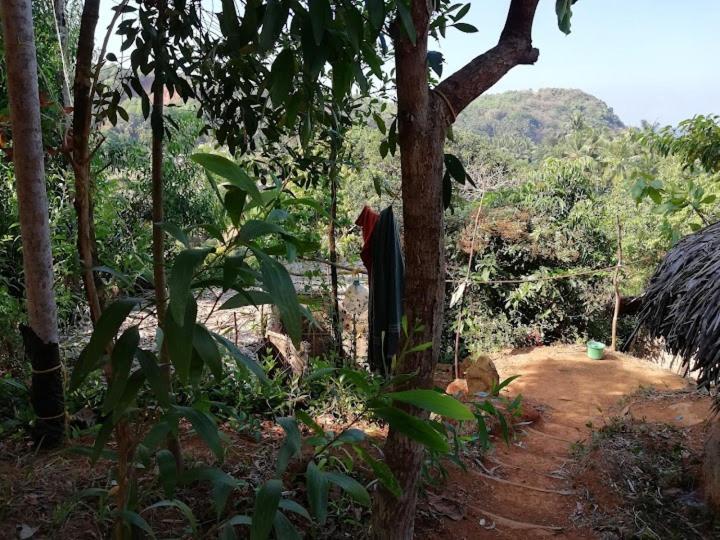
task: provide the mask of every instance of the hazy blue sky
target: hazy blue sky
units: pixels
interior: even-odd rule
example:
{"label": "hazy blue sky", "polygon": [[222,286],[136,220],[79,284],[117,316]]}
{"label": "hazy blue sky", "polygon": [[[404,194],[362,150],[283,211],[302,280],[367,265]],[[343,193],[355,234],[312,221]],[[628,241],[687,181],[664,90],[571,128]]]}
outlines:
{"label": "hazy blue sky", "polygon": [[[580,88],[606,101],[627,124],[637,125],[642,119],[663,124],[673,123],[696,114],[720,113],[720,0],[581,0],[575,4],[571,35],[567,36],[558,31],[554,9],[555,0],[540,0],[534,32],[534,45],[540,49],[540,60],[533,66],[520,66],[511,71],[492,91],[551,87]],[[440,44],[431,44],[432,49],[442,50],[446,58],[445,74],[450,73],[478,54],[495,44],[504,22],[509,0],[475,0],[465,21],[475,25],[480,31],[470,35],[452,29]],[[111,15],[109,9],[103,9],[98,30],[100,40]],[[213,3],[220,10],[220,0]],[[213,4],[207,0],[208,9]]]}
{"label": "hazy blue sky", "polygon": [[[566,36],[558,30],[554,10],[555,0],[540,0],[534,32],[534,45],[540,49],[540,60],[533,66],[515,67],[492,91],[550,87],[578,88],[593,94],[607,102],[626,124],[637,124],[644,119],[652,122],[673,123],[698,113],[720,113],[720,0],[580,0],[575,4],[571,35]],[[475,0],[465,20],[479,28],[479,33],[465,34],[453,30],[438,48],[446,57],[445,69],[450,73],[496,42],[504,21],[509,0]]]}

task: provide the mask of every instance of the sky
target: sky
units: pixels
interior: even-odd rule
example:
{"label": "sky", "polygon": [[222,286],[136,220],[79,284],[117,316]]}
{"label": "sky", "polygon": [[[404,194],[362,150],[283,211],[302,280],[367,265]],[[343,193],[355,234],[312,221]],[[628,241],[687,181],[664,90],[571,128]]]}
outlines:
{"label": "sky", "polygon": [[[697,114],[720,113],[720,0],[580,0],[573,6],[572,33],[567,36],[558,29],[554,8],[556,0],[540,0],[533,33],[533,45],[540,49],[540,58],[534,66],[517,66],[490,91],[494,92],[553,87],[581,89],[605,101],[627,125],[637,125],[643,120],[664,125],[673,124]],[[479,33],[467,34],[452,29],[441,43],[433,43],[429,48],[443,52],[446,60],[444,75],[451,73],[496,43],[504,22],[510,0],[475,0],[464,21],[478,27]],[[98,27],[97,39],[101,41],[112,13],[106,3]],[[220,11],[219,0],[214,3]]]}
{"label": "sky", "polygon": [[[626,124],[637,125],[643,120],[671,125],[697,114],[720,113],[720,0],[579,0],[573,7],[572,32],[567,36],[558,29],[554,8],[556,0],[540,0],[534,27],[533,43],[541,52],[536,65],[516,67],[493,88],[491,92],[552,87],[577,88],[597,96],[611,106]],[[444,75],[451,73],[478,54],[495,44],[503,26],[509,0],[476,0],[463,20],[478,27],[479,33],[467,34],[455,30],[435,48],[445,55]]]}

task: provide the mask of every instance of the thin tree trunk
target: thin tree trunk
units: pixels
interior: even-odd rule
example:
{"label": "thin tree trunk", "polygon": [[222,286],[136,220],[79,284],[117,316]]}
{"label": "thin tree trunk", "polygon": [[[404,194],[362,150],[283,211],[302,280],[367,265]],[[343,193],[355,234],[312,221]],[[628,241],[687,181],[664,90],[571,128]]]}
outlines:
{"label": "thin tree trunk", "polygon": [[[65,0],[54,0],[53,4],[55,19],[55,26],[58,38],[61,58],[61,66],[62,72],[58,74],[58,81],[61,87],[62,103],[65,112],[72,106],[72,99],[69,86],[67,58],[68,48],[68,33],[66,17],[66,4]],[[70,127],[70,117],[66,115],[66,129]]]}
{"label": "thin tree trunk", "polygon": [[622,240],[622,228],[619,218],[616,217],[617,233],[617,267],[614,275],[613,282],[615,297],[615,302],[611,333],[611,347],[612,351],[617,351],[617,328],[622,299],[619,286],[620,280],[620,274],[623,263]]}
{"label": "thin tree trunk", "polygon": [[53,288],[53,261],[51,249],[48,204],[45,181],[44,154],[41,126],[36,51],[34,36],[31,2],[27,0],[2,0],[0,4],[3,29],[13,144],[13,154],[22,244],[28,326],[22,328],[26,357],[30,360],[33,370],[31,396],[34,410],[38,418],[35,434],[36,441],[43,446],[52,446],[62,443],[65,433],[65,412],[60,358],[59,354],[57,312]]}
{"label": "thin tree trunk", "polygon": [[341,362],[344,356],[342,329],[340,317],[337,263],[336,234],[337,202],[337,179],[339,168],[337,165],[338,157],[337,145],[342,143],[334,141],[332,142],[331,159],[332,163],[329,176],[331,192],[331,198],[328,234],[331,286],[332,313],[331,321],[335,351],[338,356],[338,362]]}
{"label": "thin tree trunk", "polygon": [[75,199],[74,204],[77,216],[78,228],[77,246],[80,259],[82,278],[93,324],[99,319],[102,308],[98,284],[93,269],[98,263],[91,198],[92,185],[90,171],[91,158],[90,145],[90,135],[92,120],[92,56],[95,42],[94,37],[98,20],[100,0],[86,0],[82,12],[74,81],[74,100],[72,161],[75,177]]}
{"label": "thin tree trunk", "polygon": [[[444,215],[442,197],[443,149],[447,123],[446,113],[440,100],[430,92],[427,83],[427,33],[429,13],[425,2],[414,1],[412,5],[412,13],[418,41],[414,46],[404,34],[395,38],[395,59],[397,83],[399,142],[401,158],[404,231],[403,235],[406,266],[404,310],[410,327],[418,323],[423,324],[423,330],[414,334],[414,343],[433,342],[431,349],[406,356],[398,366],[398,373],[418,372],[417,378],[410,385],[415,388],[431,387],[433,371],[439,355],[445,287],[444,232]],[[379,539],[413,539],[416,501],[424,450],[420,444],[391,429],[385,447],[386,460],[398,480],[403,493],[398,500],[385,489],[380,489],[374,505],[372,535]],[[421,416],[420,410],[409,408],[409,412]],[[395,33],[403,32],[395,25]]]}
{"label": "thin tree trunk", "polygon": [[[155,68],[152,88],[153,96],[153,106],[151,115],[152,141],[151,153],[152,203],[153,271],[157,318],[159,328],[164,329],[166,317],[167,301],[166,279],[164,263],[164,241],[163,152],[164,130],[164,83],[165,55],[166,3],[161,0],[158,4],[157,37],[154,46]],[[167,439],[168,450],[173,454],[178,471],[183,469],[183,463],[181,448],[177,436],[170,434]],[[160,354],[162,371],[169,388],[171,384],[171,366],[167,347],[163,339]]]}

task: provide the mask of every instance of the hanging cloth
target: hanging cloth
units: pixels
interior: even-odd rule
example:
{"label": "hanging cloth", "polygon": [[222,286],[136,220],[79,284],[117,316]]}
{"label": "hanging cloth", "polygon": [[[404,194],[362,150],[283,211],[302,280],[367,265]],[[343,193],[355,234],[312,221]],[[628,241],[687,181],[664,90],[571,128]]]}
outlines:
{"label": "hanging cloth", "polygon": [[380,215],[367,206],[365,206],[356,221],[355,224],[361,227],[363,235],[363,247],[361,253],[361,258],[370,275],[371,272],[372,260],[371,240],[373,231],[379,219]]}
{"label": "hanging cloth", "polygon": [[368,314],[369,318],[368,353],[368,362],[373,371],[389,375],[393,357],[398,349],[401,333],[401,321],[403,313],[404,279],[404,264],[398,229],[391,206],[381,212],[370,238],[371,263],[369,269],[370,298]]}

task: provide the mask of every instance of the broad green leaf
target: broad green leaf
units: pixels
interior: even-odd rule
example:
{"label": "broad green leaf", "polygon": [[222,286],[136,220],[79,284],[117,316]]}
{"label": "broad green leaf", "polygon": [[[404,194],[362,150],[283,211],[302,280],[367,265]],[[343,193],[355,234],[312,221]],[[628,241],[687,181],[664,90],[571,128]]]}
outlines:
{"label": "broad green leaf", "polygon": [[385,5],[384,0],[365,0],[365,3],[368,14],[369,21],[372,27],[377,31],[381,29],[383,25],[385,17]]}
{"label": "broad green leaf", "polygon": [[72,374],[69,386],[70,391],[76,390],[90,372],[97,368],[103,355],[131,310],[140,302],[136,298],[125,298],[116,301],[107,306],[98,320],[90,340],[81,353]]}
{"label": "broad green leaf", "polygon": [[169,310],[172,314],[176,322],[181,322],[185,313],[186,305],[190,296],[190,288],[195,272],[212,250],[208,248],[200,249],[187,249],[180,252],[176,257],[168,279],[168,283],[170,294]]}
{"label": "broad green leaf", "polygon": [[264,540],[268,538],[270,534],[278,507],[282,490],[282,482],[276,479],[272,479],[263,484],[256,494],[250,534],[251,540]]}
{"label": "broad green leaf", "polygon": [[461,184],[465,184],[466,179],[470,179],[469,178],[466,171],[461,161],[456,156],[452,154],[446,153],[444,156],[444,160],[445,168],[456,181]]}
{"label": "broad green leaf", "polygon": [[208,367],[218,383],[222,380],[223,372],[222,359],[216,343],[207,329],[202,325],[196,322],[192,340],[193,346],[197,354]]}
{"label": "broad green leaf", "polygon": [[162,372],[155,356],[152,352],[141,349],[136,350],[136,357],[160,405],[166,408],[170,406],[170,401],[168,381]]}
{"label": "broad green leaf", "polygon": [[337,440],[341,442],[348,443],[357,443],[361,442],[366,439],[366,435],[364,431],[360,430],[361,429],[350,428],[341,433],[338,437]]}
{"label": "broad green leaf", "polygon": [[130,372],[134,355],[139,343],[140,338],[138,326],[133,326],[125,330],[115,345],[112,352],[111,357],[112,376],[103,406],[103,413],[108,414],[117,403],[124,391]]}
{"label": "broad green leaf", "polygon": [[173,507],[179,509],[190,525],[191,529],[194,533],[198,533],[197,520],[194,514],[188,505],[180,500],[175,499],[173,500],[166,500],[160,501],[149,506],[145,510],[167,507]]}
{"label": "broad green leaf", "polygon": [[145,381],[145,374],[140,368],[131,374],[127,380],[127,383],[121,396],[113,409],[113,415],[112,413],[113,422],[117,422],[128,408],[134,403],[141,387]]}
{"label": "broad green leaf", "polygon": [[433,71],[440,77],[442,76],[444,58],[442,53],[438,51],[428,51],[427,58],[428,64]]}
{"label": "broad green leaf", "polygon": [[279,508],[292,512],[301,516],[310,521],[311,517],[307,510],[301,505],[295,501],[288,499],[281,499],[279,503]]}
{"label": "broad green leaf", "polygon": [[273,526],[275,533],[276,540],[300,540],[301,537],[294,526],[282,512],[278,511],[275,515],[273,522]]}
{"label": "broad green leaf", "polygon": [[258,290],[242,290],[222,304],[218,309],[222,310],[227,309],[235,309],[253,305],[256,307],[267,304],[272,304],[272,298],[267,292]]}
{"label": "broad green leaf", "polygon": [[187,382],[189,379],[193,348],[192,345],[193,341],[194,325],[197,313],[197,307],[194,298],[188,295],[188,299],[185,308],[185,316],[181,320],[181,324],[177,322],[172,312],[168,311],[165,323],[164,333],[165,337],[164,340],[170,355],[170,359],[175,367],[176,373],[179,379],[183,382]]}
{"label": "broad green leaf", "polygon": [[300,455],[301,447],[301,435],[295,419],[291,417],[280,417],[276,419],[285,432],[285,438],[283,444],[278,453],[276,468],[276,473],[279,477],[284,473],[290,460]]}
{"label": "broad green leaf", "polygon": [[558,22],[558,26],[561,31],[566,34],[569,34],[571,30],[572,6],[577,0],[556,0],[556,11]]}
{"label": "broad green leaf", "polygon": [[465,405],[453,397],[449,395],[437,392],[433,390],[418,389],[385,394],[394,400],[410,404],[415,406],[435,413],[445,417],[457,420],[473,420],[474,416],[471,410]]}
{"label": "broad green leaf", "polygon": [[296,411],[296,417],[304,424],[314,431],[316,435],[323,436],[325,435],[324,431],[306,412],[302,411]]}
{"label": "broad green leaf", "polygon": [[496,396],[499,395],[500,391],[502,390],[514,381],[514,380],[518,379],[521,375],[515,375],[505,379],[495,386],[494,386],[492,390],[492,394]]}
{"label": "broad green leaf", "polygon": [[453,26],[462,32],[467,33],[474,33],[478,32],[478,29],[474,26],[470,24],[466,23],[459,22],[452,25]]}
{"label": "broad green leaf", "polygon": [[407,36],[413,45],[416,45],[417,36],[410,8],[408,4],[408,0],[397,0],[396,4],[400,20]]}
{"label": "broad green leaf", "polygon": [[262,201],[260,192],[255,182],[248,176],[246,172],[235,163],[227,158],[216,154],[200,153],[195,153],[190,158],[210,172],[219,176],[238,188],[243,190],[249,194],[258,204],[262,205]]}
{"label": "broad green leaf", "polygon": [[246,244],[257,238],[271,234],[278,234],[282,236],[288,236],[288,233],[278,224],[265,221],[255,220],[248,220],[241,228],[239,232],[238,239],[241,243]]}
{"label": "broad green leaf", "polygon": [[299,346],[302,330],[302,312],[292,280],[285,267],[257,248],[251,248],[260,263],[260,268],[264,285],[273,299],[273,303],[278,307],[281,319],[289,336],[297,348]]}
{"label": "broad green leaf", "polygon": [[242,216],[245,205],[247,194],[245,191],[231,185],[226,192],[224,198],[223,203],[228,214],[233,224],[236,226],[238,225]]}
{"label": "broad green leaf", "polygon": [[292,50],[286,48],[278,54],[272,64],[269,78],[270,84],[269,91],[272,102],[275,107],[279,107],[287,100],[292,88],[292,84],[296,69],[294,56]]}
{"label": "broad green leaf", "polygon": [[109,440],[115,424],[112,421],[112,417],[107,417],[103,423],[95,439],[91,454],[91,463],[94,465],[100,457],[105,446]]}
{"label": "broad green leaf", "polygon": [[201,437],[219,460],[223,459],[224,453],[220,438],[218,429],[214,422],[204,413],[197,410],[191,407],[179,406],[176,405],[172,407],[177,413],[189,420],[197,434]]}
{"label": "broad green leaf", "polygon": [[174,456],[168,449],[162,449],[156,454],[156,458],[160,480],[166,498],[173,498],[174,496],[178,478],[178,473]]}
{"label": "broad green leaf", "polygon": [[369,465],[375,476],[384,487],[397,498],[401,497],[402,490],[394,475],[388,465],[383,461],[373,458],[366,449],[360,446],[354,446],[354,448],[363,461]]}
{"label": "broad green leaf", "polygon": [[263,382],[268,382],[268,378],[263,369],[254,358],[243,352],[225,337],[211,331],[213,338],[224,347],[232,357],[236,360],[237,364],[247,369]]}
{"label": "broad green leaf", "polygon": [[281,33],[289,14],[288,6],[279,0],[268,0],[264,14],[262,28],[258,42],[261,50],[266,51],[271,49],[276,43]]}
{"label": "broad green leaf", "polygon": [[307,495],[310,509],[320,525],[324,525],[327,518],[327,512],[329,489],[329,484],[325,474],[317,466],[314,461],[309,461],[306,471]]}
{"label": "broad green leaf", "polygon": [[118,516],[124,521],[130,525],[138,528],[142,530],[146,533],[152,538],[156,538],[155,534],[150,526],[138,513],[128,510],[120,510],[116,511]]}
{"label": "broad green leaf", "polygon": [[329,482],[338,486],[356,501],[365,506],[370,506],[371,501],[369,493],[365,487],[354,479],[344,474],[336,472],[326,472],[325,476]]}
{"label": "broad green leaf", "polygon": [[316,45],[320,46],[326,29],[332,21],[332,13],[329,1],[327,0],[309,0],[308,4],[314,39]]}
{"label": "broad green leaf", "polygon": [[333,97],[336,102],[340,103],[346,95],[350,92],[354,76],[353,64],[346,61],[336,61],[332,67],[332,91]]}
{"label": "broad green leaf", "polygon": [[431,424],[396,408],[392,407],[384,407],[376,407],[373,411],[377,417],[388,422],[391,428],[422,444],[432,450],[442,453],[446,453],[450,450],[447,440],[431,426]]}
{"label": "broad green leaf", "polygon": [[175,239],[184,245],[186,248],[190,248],[190,242],[188,237],[186,233],[176,225],[165,221],[161,227],[167,232]]}

